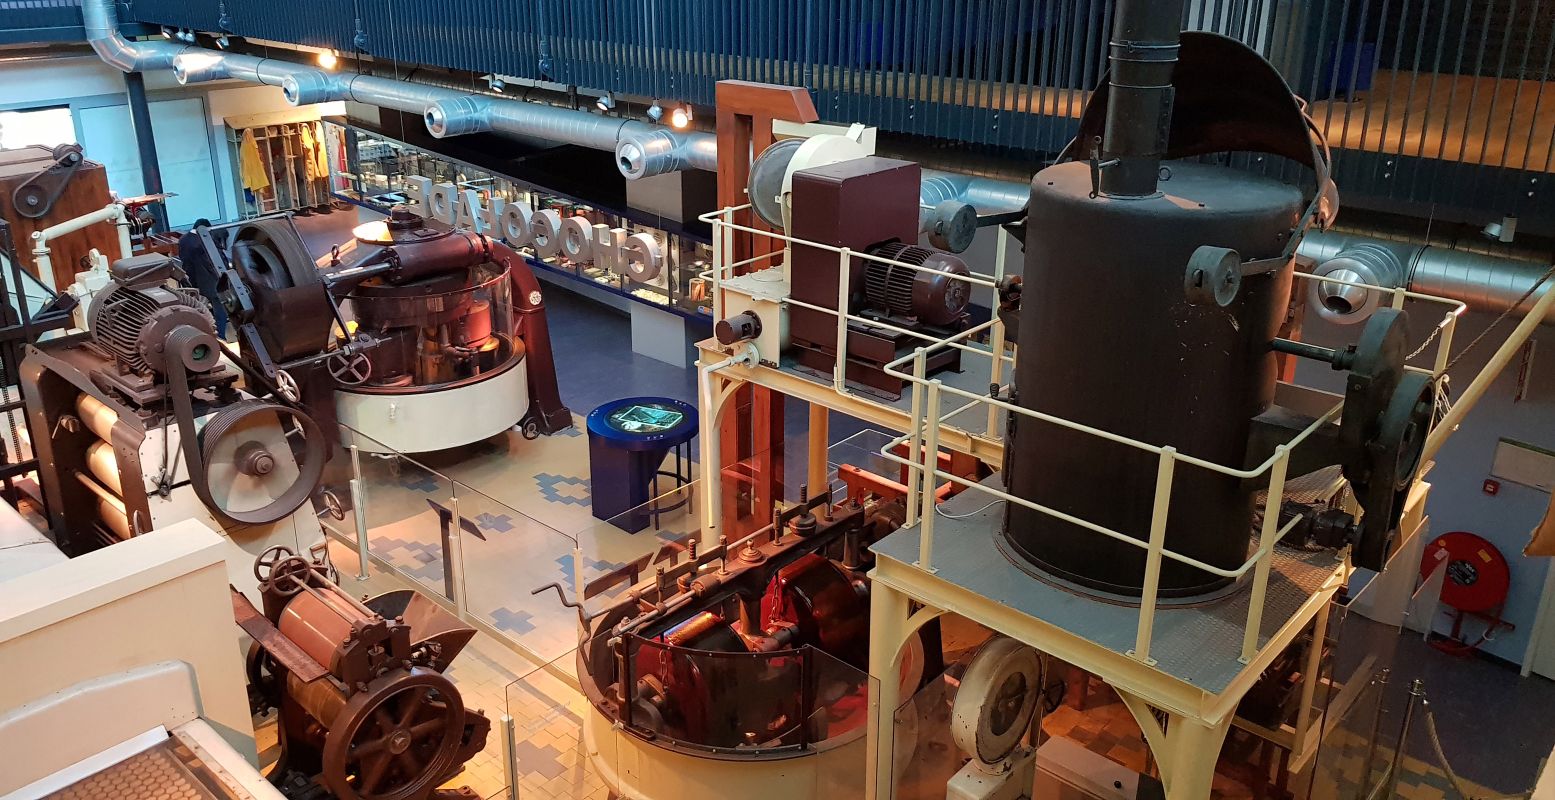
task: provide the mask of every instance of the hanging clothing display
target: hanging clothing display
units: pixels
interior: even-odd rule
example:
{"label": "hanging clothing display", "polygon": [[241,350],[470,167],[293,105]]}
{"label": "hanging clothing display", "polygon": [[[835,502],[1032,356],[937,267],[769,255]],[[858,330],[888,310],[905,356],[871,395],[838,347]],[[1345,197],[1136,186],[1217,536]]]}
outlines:
{"label": "hanging clothing display", "polygon": [[310,123],[314,133],[315,148],[314,152],[316,167],[317,178],[327,178],[330,174],[328,158],[328,147],[322,122],[317,122]]}
{"label": "hanging clothing display", "polygon": [[317,168],[318,162],[317,155],[323,142],[315,137],[315,131],[312,123],[305,123],[300,126],[301,143],[303,150],[303,157],[305,177],[309,180],[313,180],[322,177]]}
{"label": "hanging clothing display", "polygon": [[245,129],[242,135],[239,150],[239,168],[244,189],[256,192],[270,187],[271,182],[260,154],[257,141],[251,129]]}

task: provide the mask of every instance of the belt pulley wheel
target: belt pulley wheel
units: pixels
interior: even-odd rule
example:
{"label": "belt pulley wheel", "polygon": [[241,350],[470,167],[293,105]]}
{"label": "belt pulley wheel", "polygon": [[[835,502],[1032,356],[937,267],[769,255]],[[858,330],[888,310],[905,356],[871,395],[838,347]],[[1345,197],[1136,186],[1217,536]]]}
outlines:
{"label": "belt pulley wheel", "polygon": [[417,667],[404,673],[375,681],[367,690],[351,696],[332,723],[324,743],[322,778],[327,787],[338,800],[414,800],[425,797],[453,770],[463,736],[466,714],[459,693],[449,679],[433,671]]}
{"label": "belt pulley wheel", "polygon": [[1041,695],[1041,660],[1036,650],[1013,639],[997,636],[981,647],[964,674],[952,707],[951,730],[956,744],[985,765],[996,765],[1012,753],[1019,744],[1037,711]]}
{"label": "belt pulley wheel", "polygon": [[210,499],[211,509],[233,521],[246,524],[268,524],[288,516],[308,500],[320,481],[326,455],[322,434],[310,416],[289,406],[249,399],[220,410],[199,432],[203,474],[197,475]]}

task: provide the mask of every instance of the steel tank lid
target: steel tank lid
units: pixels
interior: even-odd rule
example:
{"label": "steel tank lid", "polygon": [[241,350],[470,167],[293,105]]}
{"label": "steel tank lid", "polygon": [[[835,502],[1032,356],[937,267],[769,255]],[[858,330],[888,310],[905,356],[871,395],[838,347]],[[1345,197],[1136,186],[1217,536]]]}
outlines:
{"label": "steel tank lid", "polygon": [[1033,176],[1033,202],[1063,202],[1088,204],[1099,214],[1142,215],[1170,214],[1187,217],[1202,215],[1223,219],[1228,216],[1268,214],[1271,209],[1290,207],[1297,214],[1304,199],[1298,187],[1273,178],[1229,167],[1192,161],[1164,162],[1158,194],[1142,198],[1095,196],[1088,162],[1071,161],[1047,167]]}

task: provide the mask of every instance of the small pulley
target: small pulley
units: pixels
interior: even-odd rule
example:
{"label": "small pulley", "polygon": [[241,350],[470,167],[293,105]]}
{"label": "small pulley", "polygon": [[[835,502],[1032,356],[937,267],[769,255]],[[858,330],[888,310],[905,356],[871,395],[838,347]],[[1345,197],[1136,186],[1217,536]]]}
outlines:
{"label": "small pulley", "polygon": [[1196,249],[1190,257],[1185,271],[1184,284],[1185,296],[1190,304],[1227,307],[1237,298],[1243,277],[1274,272],[1291,262],[1288,254],[1266,259],[1244,261],[1238,252],[1231,249],[1205,245]]}
{"label": "small pulley", "polygon": [[1037,711],[1041,696],[1041,658],[1036,650],[1011,638],[997,635],[980,648],[965,672],[951,710],[951,728],[954,741],[964,751],[973,757],[982,771],[995,773],[1002,772],[1009,757],[1016,752]]}
{"label": "small pulley", "polygon": [[30,177],[16,188],[12,197],[13,204],[18,214],[29,219],[39,219],[47,215],[64,191],[70,180],[85,162],[81,146],[77,144],[62,144],[55,147],[52,152],[53,164]]}

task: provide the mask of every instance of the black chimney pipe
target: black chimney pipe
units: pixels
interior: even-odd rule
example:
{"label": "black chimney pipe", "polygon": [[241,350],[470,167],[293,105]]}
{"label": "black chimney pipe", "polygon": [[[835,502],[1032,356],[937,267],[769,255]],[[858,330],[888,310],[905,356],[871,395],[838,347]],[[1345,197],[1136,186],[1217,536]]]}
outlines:
{"label": "black chimney pipe", "polygon": [[1172,76],[1178,55],[1184,0],[1119,0],[1116,6],[1114,30],[1109,46],[1110,86],[1102,159],[1112,163],[1100,172],[1100,193],[1113,196],[1138,197],[1153,195],[1157,188],[1159,165],[1166,148],[1173,100]]}

